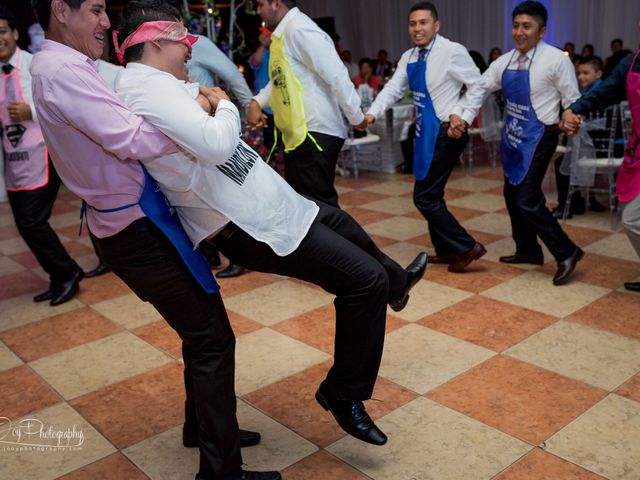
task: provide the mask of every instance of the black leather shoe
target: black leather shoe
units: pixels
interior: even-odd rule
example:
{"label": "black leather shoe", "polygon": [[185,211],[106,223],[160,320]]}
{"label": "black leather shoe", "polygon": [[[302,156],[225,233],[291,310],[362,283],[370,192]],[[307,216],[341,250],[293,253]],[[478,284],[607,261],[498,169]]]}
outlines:
{"label": "black leather shoe", "polygon": [[625,289],[630,291],[639,292],[640,292],[640,282],[626,282],[624,285]]}
{"label": "black leather shoe", "polygon": [[[553,217],[558,220],[563,219],[564,213],[564,208],[556,208],[551,211]],[[573,213],[569,212],[566,218],[570,220],[573,216]]]}
{"label": "black leather shoe", "polygon": [[222,270],[217,273],[216,276],[218,278],[228,278],[240,276],[244,271],[244,267],[236,264],[229,264],[229,266]]}
{"label": "black leather shoe", "polygon": [[[199,446],[198,430],[196,426],[192,426],[184,422],[182,435],[183,445],[188,448],[195,448]],[[261,436],[259,432],[250,431],[239,429],[240,447],[244,448],[256,445],[260,442]]]}
{"label": "black leather shoe", "polygon": [[325,410],[330,411],[341,428],[346,432],[356,438],[367,443],[378,445],[384,445],[387,441],[387,437],[375,424],[367,413],[363,404],[361,401],[340,399],[332,395],[325,382],[321,382],[315,396],[317,401]]}
{"label": "black leather shoe", "polygon": [[55,290],[50,303],[51,306],[57,306],[70,300],[78,291],[80,282],[84,277],[84,272],[80,269],[78,269],[71,279],[64,282],[59,286]]}
{"label": "black leather shoe", "polygon": [[584,256],[584,252],[580,248],[576,248],[575,252],[568,258],[558,263],[558,267],[555,275],[553,279],[553,284],[557,286],[567,283],[569,277],[574,270],[577,264]]}
{"label": "black leather shoe", "polygon": [[111,271],[110,267],[102,263],[100,263],[96,268],[89,271],[84,274],[85,278],[90,278],[100,276],[107,273]]}
{"label": "black leather shoe", "polygon": [[544,258],[542,253],[537,255],[533,255],[523,254],[515,253],[517,254],[507,256],[503,256],[499,258],[499,262],[507,264],[527,264],[542,265],[544,262]]}
{"label": "black leather shoe", "polygon": [[[275,471],[260,472],[241,470],[233,473],[225,474],[222,478],[222,480],[281,480],[281,476],[279,472]],[[204,477],[196,474],[195,480],[209,480]]]}
{"label": "black leather shoe", "polygon": [[41,302],[49,300],[53,297],[54,293],[54,291],[53,287],[49,287],[49,289],[33,297],[33,301],[37,303],[37,302]]}
{"label": "black leather shoe", "polygon": [[462,273],[467,266],[472,262],[484,256],[487,252],[486,248],[480,243],[476,242],[474,246],[469,250],[461,254],[457,255],[456,261],[450,264],[448,268],[448,272],[458,273]]}
{"label": "black leather shoe", "polygon": [[426,252],[421,252],[407,267],[405,270],[407,273],[407,282],[400,298],[389,302],[389,306],[396,312],[401,311],[407,305],[409,297],[409,292],[423,276],[428,264],[428,256]]}

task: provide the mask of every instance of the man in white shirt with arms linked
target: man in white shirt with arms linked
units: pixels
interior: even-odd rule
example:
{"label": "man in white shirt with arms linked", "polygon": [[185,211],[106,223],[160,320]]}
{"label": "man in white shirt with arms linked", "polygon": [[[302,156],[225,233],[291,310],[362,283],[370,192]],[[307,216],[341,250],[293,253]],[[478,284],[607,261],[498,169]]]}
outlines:
{"label": "man in white shirt with arms linked", "polygon": [[574,67],[569,58],[560,50],[545,43],[542,39],[546,31],[547,11],[541,3],[534,1],[526,1],[517,5],[512,14],[512,35],[516,48],[498,58],[483,75],[486,82],[486,94],[502,89],[506,104],[505,109],[506,116],[501,145],[501,156],[505,175],[504,194],[512,226],[512,235],[516,245],[515,254],[501,257],[500,262],[510,264],[526,263],[539,265],[543,263],[543,252],[536,238],[539,237],[548,248],[559,265],[552,282],[557,285],[565,284],[584,253],[575,243],[571,241],[547,207],[541,185],[549,163],[557,147],[559,131],[558,127],[560,106],[567,108],[580,96]]}
{"label": "man in white shirt with arms linked", "polygon": [[[460,224],[448,210],[444,198],[445,185],[467,142],[466,127],[473,119],[475,115],[472,108],[463,109],[459,104],[461,88],[466,85],[468,102],[479,109],[482,103],[482,79],[479,71],[464,46],[449,40],[438,34],[440,27],[436,8],[431,2],[420,2],[411,7],[409,14],[409,33],[415,46],[403,54],[394,75],[377,97],[366,116],[368,123],[372,123],[405,94],[408,89],[412,90],[416,112],[416,136],[414,152],[414,172],[416,179],[414,190],[414,203],[428,222],[431,239],[437,255],[430,257],[430,262],[448,264],[450,272],[462,272],[468,264],[484,255],[487,251]],[[457,138],[446,136],[449,125],[459,130]]]}
{"label": "man in white shirt with arms linked", "polygon": [[365,127],[364,116],[360,108],[360,99],[345,67],[338,55],[330,37],[297,8],[295,0],[257,0],[257,10],[267,28],[273,32],[270,53],[269,72],[270,82],[255,96],[247,114],[247,122],[251,127],[263,126],[263,116],[261,110],[269,106],[273,110],[276,127],[281,136],[285,149],[285,179],[297,192],[338,207],[338,196],[334,187],[335,169],[339,153],[348,134],[341,109],[351,125]]}
{"label": "man in white shirt with arms linked", "polygon": [[[185,63],[190,54],[190,46],[178,39],[188,37],[185,28],[176,21],[177,13],[169,7],[155,5],[152,0],[140,0],[126,7],[118,33],[117,50],[128,64],[116,81],[116,90],[130,109],[144,117],[178,144],[183,150],[145,163],[145,167],[177,210],[183,226],[195,246],[210,242],[233,262],[253,270],[290,276],[312,282],[335,294],[336,320],[335,362],[316,394],[317,401],[333,414],[343,429],[360,440],[377,445],[385,444],[386,438],[366,413],[362,401],[370,398],[381,360],[387,303],[396,311],[405,307],[410,289],[423,275],[427,260],[424,252],[405,270],[379,250],[360,226],[344,211],[321,202],[315,203],[298,194],[250,148],[239,139],[241,128],[238,111],[222,92],[207,93],[216,116],[207,114],[196,101],[199,86],[189,83]],[[185,357],[185,370],[189,370],[189,359]]]}

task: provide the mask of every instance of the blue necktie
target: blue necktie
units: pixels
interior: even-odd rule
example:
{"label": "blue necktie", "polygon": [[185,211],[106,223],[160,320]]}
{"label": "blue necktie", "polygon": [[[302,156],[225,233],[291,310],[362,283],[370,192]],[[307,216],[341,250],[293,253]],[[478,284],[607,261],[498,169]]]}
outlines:
{"label": "blue necktie", "polygon": [[418,61],[424,61],[426,53],[428,52],[428,49],[424,48],[421,48],[419,51]]}

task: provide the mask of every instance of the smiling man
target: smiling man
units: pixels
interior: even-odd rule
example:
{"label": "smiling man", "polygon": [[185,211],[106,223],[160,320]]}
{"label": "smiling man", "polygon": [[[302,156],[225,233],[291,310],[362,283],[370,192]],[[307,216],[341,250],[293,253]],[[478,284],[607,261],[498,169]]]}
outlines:
{"label": "smiling man", "polygon": [[49,220],[61,182],[59,177],[49,158],[32,100],[30,66],[32,58],[30,53],[17,47],[18,33],[15,17],[5,6],[0,5],[0,63],[2,70],[0,74],[0,127],[2,131],[2,146],[6,167],[0,174],[5,175],[9,201],[18,231],[41,266],[50,277],[50,288],[32,298],[36,302],[49,301],[50,305],[55,306],[70,300],[76,293],[84,272],[69,255],[56,233],[50,225]]}
{"label": "smiling man", "polygon": [[44,136],[53,160],[66,186],[86,202],[88,225],[105,262],[141,299],[151,303],[181,337],[185,354],[190,360],[189,379],[193,387],[198,418],[200,458],[198,477],[207,480],[274,480],[274,475],[243,471],[234,386],[235,338],[218,289],[204,258],[195,254],[184,231],[168,210],[163,196],[157,195],[151,182],[147,181],[140,162],[178,151],[175,144],[153,126],[129,111],[99,75],[95,61],[102,55],[106,32],[110,25],[104,0],[31,0],[39,21],[45,30],[46,38],[31,64],[34,101]]}
{"label": "smiling man", "polygon": [[516,245],[516,254],[500,257],[500,262],[511,264],[525,263],[539,265],[544,262],[542,249],[537,240],[538,236],[548,248],[557,262],[557,269],[553,279],[554,286],[566,283],[584,253],[565,233],[546,205],[542,184],[549,163],[557,147],[559,132],[558,126],[560,106],[567,107],[579,97],[575,71],[570,59],[560,50],[547,44],[542,40],[546,32],[547,14],[546,8],[538,1],[526,1],[519,4],[512,12],[512,37],[516,47],[492,63],[483,75],[486,86],[485,94],[502,89],[506,104],[506,116],[502,136],[501,151],[504,173],[504,195],[512,227],[512,235]]}
{"label": "smiling man", "polygon": [[[367,123],[372,123],[405,94],[407,90],[412,90],[416,112],[416,136],[413,161],[415,178],[413,202],[428,222],[431,239],[437,254],[429,258],[432,263],[449,264],[449,272],[462,272],[471,262],[480,258],[486,253],[485,248],[466,231],[447,208],[444,198],[445,185],[467,142],[466,127],[471,123],[482,103],[483,82],[478,69],[464,46],[449,40],[439,34],[440,24],[436,7],[430,2],[420,2],[411,7],[409,14],[409,34],[415,46],[403,54],[394,75],[379,94],[366,115]],[[460,92],[464,85],[467,89],[466,99],[469,104],[466,110],[460,107]],[[447,132],[450,126],[455,133],[448,137]]]}

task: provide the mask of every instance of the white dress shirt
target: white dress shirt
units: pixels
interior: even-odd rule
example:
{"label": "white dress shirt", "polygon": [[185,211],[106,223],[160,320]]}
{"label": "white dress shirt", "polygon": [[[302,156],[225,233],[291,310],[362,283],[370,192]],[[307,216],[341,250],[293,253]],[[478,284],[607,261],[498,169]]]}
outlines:
{"label": "white dress shirt", "polygon": [[247,145],[239,139],[241,125],[238,110],[230,101],[221,100],[213,117],[208,115],[194,99],[198,93],[198,84],[179,81],[172,75],[139,63],[129,63],[116,79],[116,91],[130,111],[143,117],[179,145],[184,150],[145,163],[146,168],[177,211],[183,226],[195,248],[203,240],[220,230],[230,221],[257,240],[267,243],[277,255],[284,256],[295,250],[306,235],[319,210],[316,204],[299,195]]}
{"label": "white dress shirt", "polygon": [[[453,42],[438,34],[426,48],[433,49],[428,52],[426,74],[426,84],[438,119],[442,122],[448,122],[450,114],[457,114],[470,125],[482,104],[482,99],[485,85],[480,73],[465,47],[459,43]],[[420,46],[406,51],[400,59],[395,73],[379,94],[367,113],[379,118],[410,89],[407,71],[407,65],[418,60]],[[460,100],[460,94],[464,84],[467,88],[466,96],[468,105],[465,109]]]}
{"label": "white dress shirt", "polygon": [[113,64],[98,58],[96,62],[100,76],[102,77],[112,90],[115,91],[116,79],[119,73],[123,70],[123,66]]}
{"label": "white dress shirt", "polygon": [[251,102],[253,95],[247,84],[246,80],[235,64],[206,36],[199,35],[197,41],[192,47],[192,57],[187,64],[189,75],[191,80],[205,86],[211,87],[216,86],[214,75],[223,81],[233,93],[243,107],[247,108]]}
{"label": "white dress shirt", "polygon": [[[341,108],[351,125],[359,125],[365,118],[360,108],[360,99],[350,78],[347,69],[337,53],[333,42],[327,34],[323,31],[306,15],[295,6],[285,16],[272,34],[281,38],[284,34],[284,51],[295,75],[301,84],[307,125],[310,132],[316,132],[343,138],[347,137],[348,131],[342,117]],[[254,98],[263,109],[268,106],[271,97],[272,85],[270,81]]]}
{"label": "white dress shirt", "polygon": [[[561,50],[540,41],[537,47],[527,52],[526,68],[529,68],[532,106],[539,120],[547,126],[559,123],[560,103],[564,109],[568,107],[581,96],[580,95],[574,67],[570,59]],[[517,70],[520,52],[511,50],[492,62],[487,71],[483,74],[487,87],[487,93],[502,89],[502,75],[506,68]]]}
{"label": "white dress shirt", "polygon": [[[37,115],[33,100],[31,85],[31,81],[30,66],[33,55],[25,50],[17,49],[7,63],[0,63],[0,65],[4,65],[8,64],[12,65],[14,69],[18,69],[18,76],[20,81],[22,93],[25,102],[29,104],[31,110],[32,120],[37,122]],[[0,74],[3,74],[1,70],[0,69]]]}

